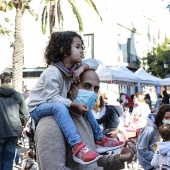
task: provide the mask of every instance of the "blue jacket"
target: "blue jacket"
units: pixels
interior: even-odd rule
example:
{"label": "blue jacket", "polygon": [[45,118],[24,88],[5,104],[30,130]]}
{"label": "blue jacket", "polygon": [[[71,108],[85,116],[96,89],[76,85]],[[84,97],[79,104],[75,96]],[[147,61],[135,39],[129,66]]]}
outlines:
{"label": "blue jacket", "polygon": [[157,125],[154,122],[155,118],[155,114],[149,114],[147,120],[146,126],[142,129],[138,138],[137,147],[137,154],[138,160],[141,166],[146,170],[150,169],[152,168],[151,163],[151,161],[154,155],[154,146],[160,137],[159,134]]}

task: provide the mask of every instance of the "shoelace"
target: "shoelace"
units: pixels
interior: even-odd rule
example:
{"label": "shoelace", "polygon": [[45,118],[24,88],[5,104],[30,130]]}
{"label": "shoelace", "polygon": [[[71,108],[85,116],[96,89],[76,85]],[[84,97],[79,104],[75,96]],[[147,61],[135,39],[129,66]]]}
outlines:
{"label": "shoelace", "polygon": [[89,151],[91,150],[86,146],[82,149],[82,152],[86,153],[85,154]]}

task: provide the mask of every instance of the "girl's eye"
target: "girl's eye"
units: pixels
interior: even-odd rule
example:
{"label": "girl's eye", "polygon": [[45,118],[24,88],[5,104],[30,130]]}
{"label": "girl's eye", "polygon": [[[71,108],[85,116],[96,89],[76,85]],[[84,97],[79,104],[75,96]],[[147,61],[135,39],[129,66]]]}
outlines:
{"label": "girl's eye", "polygon": [[165,116],[165,119],[170,119],[170,117]]}
{"label": "girl's eye", "polygon": [[79,48],[83,49],[83,46],[78,46],[75,48],[79,49]]}

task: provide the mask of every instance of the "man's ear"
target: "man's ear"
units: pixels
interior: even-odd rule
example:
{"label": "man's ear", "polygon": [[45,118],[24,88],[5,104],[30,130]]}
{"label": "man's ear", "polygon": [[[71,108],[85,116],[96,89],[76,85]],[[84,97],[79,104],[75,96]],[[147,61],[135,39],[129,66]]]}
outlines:
{"label": "man's ear", "polygon": [[69,99],[71,95],[72,97],[73,91],[73,85],[71,85],[70,89],[67,94],[67,96]]}

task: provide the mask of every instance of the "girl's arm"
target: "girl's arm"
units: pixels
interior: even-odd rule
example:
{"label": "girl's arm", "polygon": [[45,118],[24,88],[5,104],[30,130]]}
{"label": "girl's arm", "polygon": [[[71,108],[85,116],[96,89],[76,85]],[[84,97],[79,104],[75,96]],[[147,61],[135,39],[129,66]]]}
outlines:
{"label": "girl's arm", "polygon": [[97,69],[99,65],[96,59],[92,58],[87,59],[83,60],[82,59],[82,64],[84,64],[88,65],[89,68],[87,69],[93,69],[94,71],[97,70]]}
{"label": "girl's arm", "polygon": [[79,64],[77,69],[74,71],[73,76],[73,82],[76,83],[80,81],[80,74],[87,70],[91,69],[95,71],[98,67],[99,65],[97,61],[98,60],[93,59],[95,58],[91,58],[89,59],[83,60],[81,64]]}

